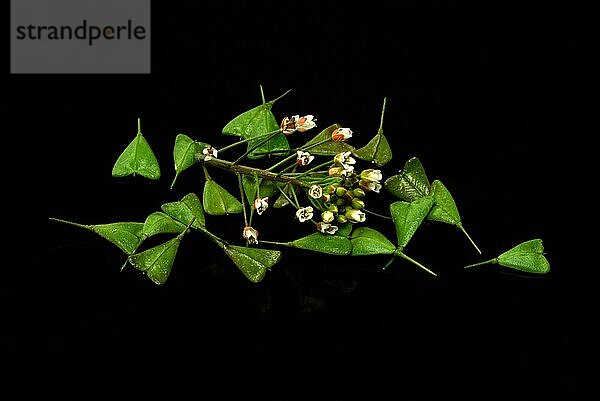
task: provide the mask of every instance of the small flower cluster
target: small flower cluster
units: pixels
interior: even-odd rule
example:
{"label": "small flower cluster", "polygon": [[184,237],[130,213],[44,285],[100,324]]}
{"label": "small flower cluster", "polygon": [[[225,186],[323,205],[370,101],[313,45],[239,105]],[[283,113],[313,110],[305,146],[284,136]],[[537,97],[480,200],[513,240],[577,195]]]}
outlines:
{"label": "small flower cluster", "polygon": [[[340,177],[340,183],[328,185],[325,189],[314,183],[307,192],[311,198],[322,201],[324,208],[321,212],[321,222],[317,223],[317,229],[323,233],[334,234],[339,228],[331,223],[343,224],[347,222],[356,223],[363,223],[366,219],[366,215],[362,210],[365,206],[364,198],[367,192],[380,192],[382,175],[380,170],[369,169],[362,171],[359,175],[354,169],[355,160],[351,155],[350,151],[338,153],[333,159],[334,163],[328,170],[329,177]],[[296,216],[300,222],[311,220],[315,214],[312,206],[297,209]]]}
{"label": "small flower cluster", "polygon": [[[356,161],[352,156],[352,151],[345,151],[334,155],[333,164],[328,170],[328,177],[339,179],[339,183],[331,184],[325,188],[315,183],[307,190],[307,194],[313,203],[313,206],[300,207],[296,211],[295,216],[301,223],[312,220],[316,213],[320,212],[321,221],[316,224],[317,230],[323,233],[332,235],[336,233],[339,227],[332,223],[344,224],[348,222],[353,223],[362,223],[367,219],[364,210],[365,204],[363,199],[367,192],[379,192],[382,187],[381,183],[382,175],[380,170],[368,169],[362,171],[359,175],[355,170]],[[303,132],[316,126],[314,117],[310,115],[303,117],[295,116],[285,117],[281,124],[281,129],[284,134],[289,135],[296,131]],[[348,128],[337,128],[332,132],[331,139],[336,142],[344,141],[352,137],[352,131]],[[307,166],[316,158],[307,151],[298,150],[296,159],[299,166]],[[258,243],[258,231],[251,227],[244,227],[243,238],[251,244]],[[258,197],[253,204],[254,210],[260,215],[264,213],[269,206],[267,197],[262,198]],[[313,209],[315,205],[318,210]]]}
{"label": "small flower cluster", "polygon": [[295,115],[291,117],[284,117],[280,125],[282,132],[286,135],[290,135],[297,131],[301,133],[316,127],[316,123],[317,119],[312,115],[308,115],[301,117],[299,115]]}

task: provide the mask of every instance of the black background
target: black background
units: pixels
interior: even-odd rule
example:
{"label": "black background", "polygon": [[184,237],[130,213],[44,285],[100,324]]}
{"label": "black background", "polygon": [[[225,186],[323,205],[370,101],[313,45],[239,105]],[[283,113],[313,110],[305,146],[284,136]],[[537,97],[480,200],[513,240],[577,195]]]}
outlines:
{"label": "black background", "polygon": [[[5,156],[16,172],[6,179],[14,189],[24,187],[17,200],[10,200],[10,217],[35,217],[35,225],[15,225],[24,248],[9,274],[15,274],[4,294],[11,296],[7,343],[15,357],[10,379],[34,378],[47,393],[75,399],[110,399],[127,396],[173,399],[188,395],[271,392],[278,396],[355,393],[360,390],[397,397],[417,393],[426,398],[487,399],[497,395],[531,399],[574,399],[587,393],[588,383],[579,376],[579,356],[587,350],[585,306],[591,297],[580,278],[584,267],[563,256],[565,245],[557,204],[566,200],[561,176],[578,167],[565,158],[584,143],[576,128],[576,88],[582,85],[578,35],[585,34],[586,24],[573,24],[577,11],[491,2],[470,4],[459,2],[400,2],[394,10],[371,3],[352,7],[341,3],[326,7],[232,4],[203,10],[188,2],[152,3],[152,74],[144,76],[9,76],[10,117],[16,121],[18,143]],[[495,268],[464,272],[461,266],[481,260],[456,228],[426,223],[410,244],[410,254],[439,273],[437,280],[401,261],[386,272],[379,271],[386,258],[334,258],[286,250],[283,259],[258,286],[250,283],[216,248],[195,234],[184,240],[167,285],[158,288],[133,268],[117,271],[124,258],[116,248],[89,233],[45,221],[49,215],[85,223],[140,221],[162,204],[202,188],[200,169],[185,172],[171,192],[172,144],[178,132],[222,146],[232,139],[220,136],[221,128],[234,116],[260,103],[259,83],[271,99],[291,88],[293,92],[274,106],[275,116],[314,113],[321,128],[335,122],[354,129],[354,145],[363,146],[377,130],[383,96],[389,100],[383,128],[394,150],[394,160],[382,169],[385,177],[396,173],[410,156],[419,156],[431,178],[440,178],[453,193],[466,227],[489,258],[527,239],[543,237],[553,270],[545,277],[520,276]],[[160,182],[109,177],[113,162],[135,133],[137,117],[162,167]],[[309,231],[283,212],[273,212],[257,225],[265,239],[292,238]],[[208,219],[215,232],[239,244],[240,217]],[[394,238],[388,223],[371,218],[368,222]],[[370,200],[374,210],[384,211],[389,195]],[[232,178],[215,172],[216,180],[234,191]],[[24,385],[19,394],[38,388]]]}

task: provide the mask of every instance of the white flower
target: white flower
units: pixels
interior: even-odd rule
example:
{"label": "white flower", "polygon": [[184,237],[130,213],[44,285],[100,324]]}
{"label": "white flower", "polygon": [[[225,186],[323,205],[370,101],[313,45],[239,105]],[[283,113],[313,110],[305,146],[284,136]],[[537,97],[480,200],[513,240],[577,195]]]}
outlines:
{"label": "white flower", "polygon": [[360,178],[363,180],[371,182],[377,182],[377,183],[382,180],[382,174],[380,170],[369,169],[362,171],[360,174]]}
{"label": "white flower", "polygon": [[209,145],[202,150],[203,155],[205,155],[204,160],[204,161],[208,161],[212,159],[213,158],[217,158],[218,152],[219,151],[215,148]]}
{"label": "white flower", "polygon": [[345,151],[347,152],[342,152],[337,154],[334,158],[334,162],[342,166],[345,170],[349,171],[353,171],[354,169],[353,165],[357,162],[356,161],[352,156],[351,158],[351,152],[349,151]]}
{"label": "white flower", "polygon": [[335,216],[333,212],[331,211],[326,211],[321,214],[321,217],[324,223],[330,223],[334,220]]}
{"label": "white flower", "polygon": [[348,128],[336,128],[332,133],[331,137],[334,142],[341,142],[346,140],[352,137],[352,131]]}
{"label": "white flower", "polygon": [[381,183],[363,180],[360,180],[359,182],[359,186],[366,191],[370,191],[374,192],[379,193],[382,187]]}
{"label": "white flower", "polygon": [[297,164],[300,166],[305,166],[309,164],[313,161],[315,157],[308,152],[302,151],[297,151]]}
{"label": "white flower", "polygon": [[338,229],[338,227],[325,222],[318,222],[316,226],[318,230],[319,231],[325,234],[329,234],[331,235],[335,234]]}
{"label": "white flower", "polygon": [[302,133],[317,126],[315,122],[318,120],[312,115],[307,115],[297,119],[296,124],[296,130]]}
{"label": "white flower", "polygon": [[323,189],[318,185],[317,184],[313,184],[309,189],[308,192],[309,196],[310,196],[314,199],[318,199],[322,197],[323,193]]}
{"label": "white flower", "polygon": [[348,210],[347,210],[345,215],[348,220],[353,223],[361,223],[365,221],[366,217],[365,213],[359,210],[354,209],[350,209]]}
{"label": "white flower", "polygon": [[242,234],[243,238],[247,240],[249,244],[256,244],[258,243],[258,239],[259,232],[253,228],[247,225],[244,229]]}
{"label": "white flower", "polygon": [[296,124],[299,117],[298,115],[294,116],[290,117],[292,118],[286,117],[285,116],[281,123],[280,128],[285,135],[289,135],[293,134],[296,130]]}
{"label": "white flower", "polygon": [[310,206],[307,207],[298,209],[296,212],[296,216],[300,222],[304,222],[313,218],[313,208]]}
{"label": "white flower", "polygon": [[260,216],[268,207],[268,197],[263,197],[265,198],[256,198],[254,202],[254,208]]}

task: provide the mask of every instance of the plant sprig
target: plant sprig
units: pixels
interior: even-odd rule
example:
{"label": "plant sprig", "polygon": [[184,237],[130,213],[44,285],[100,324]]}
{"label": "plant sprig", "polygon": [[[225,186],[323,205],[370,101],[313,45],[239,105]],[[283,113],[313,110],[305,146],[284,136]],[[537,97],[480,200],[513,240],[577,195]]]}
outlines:
{"label": "plant sprig", "polygon": [[[388,268],[395,259],[403,259],[433,275],[437,274],[405,253],[405,249],[425,219],[455,225],[464,233],[478,253],[482,253],[465,229],[453,197],[440,180],[430,182],[420,161],[414,157],[408,160],[399,174],[387,178],[382,185],[383,175],[381,170],[370,167],[359,170],[359,160],[380,168],[392,161],[392,151],[383,129],[386,99],[383,100],[380,124],[374,136],[360,149],[347,143],[353,136],[353,131],[338,124],[331,124],[300,146],[291,148],[288,137],[303,135],[317,126],[317,119],[312,115],[284,117],[279,125],[272,111],[273,105],[290,91],[271,101],[266,100],[261,86],[261,104],[237,116],[224,126],[222,134],[240,139],[220,149],[206,142],[195,140],[181,133],[176,136],[173,152],[175,170],[171,188],[175,185],[180,174],[196,165],[201,167],[205,176],[201,199],[193,192],[174,202],[163,204],[160,211],[154,211],[142,222],[121,222],[92,225],[86,225],[53,218],[49,219],[94,232],[114,244],[126,254],[128,263],[143,272],[155,283],[161,285],[167,281],[182,239],[193,230],[218,246],[250,281],[258,283],[281,258],[281,250],[265,249],[263,245],[285,248],[294,248],[343,257],[356,256],[390,255],[391,259],[383,268]],[[138,119],[138,133],[115,162],[112,173],[116,178],[136,174],[156,181],[161,175],[157,159],[142,133]],[[486,264],[496,264],[533,274],[548,273],[550,266],[544,255],[541,240],[532,240],[521,244],[493,259],[467,266],[469,268]],[[291,241],[264,240],[258,229],[267,222],[269,215],[262,216],[271,206],[276,209],[289,209],[299,225],[311,226],[313,232]],[[239,223],[241,236],[245,243],[232,244],[209,229],[212,217],[206,218],[205,213],[210,216],[243,215]],[[230,172],[237,183],[239,197],[230,192],[210,176],[209,169],[218,169]],[[382,188],[401,199],[386,206],[389,216],[366,209],[367,203],[384,202],[378,196]],[[367,225],[371,220],[367,215],[377,217],[380,224],[392,224],[396,233],[395,245],[381,232]],[[166,234],[177,235],[165,242],[146,250],[139,250],[148,237]],[[246,149],[231,161],[223,159],[223,154],[241,146],[246,144]],[[264,164],[260,167],[246,165],[248,160]]]}

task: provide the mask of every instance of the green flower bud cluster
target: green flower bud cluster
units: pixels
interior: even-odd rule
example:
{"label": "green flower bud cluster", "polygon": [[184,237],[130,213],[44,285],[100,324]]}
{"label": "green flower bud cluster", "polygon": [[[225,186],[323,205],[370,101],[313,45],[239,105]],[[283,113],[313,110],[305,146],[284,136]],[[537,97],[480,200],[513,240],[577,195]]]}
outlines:
{"label": "green flower bud cluster", "polygon": [[321,217],[324,222],[329,223],[335,221],[338,223],[343,224],[349,221],[355,223],[361,222],[365,221],[365,214],[360,210],[365,207],[365,203],[363,199],[366,194],[362,188],[354,187],[358,182],[357,179],[353,186],[346,186],[343,184],[332,184],[325,188],[323,197],[325,209],[322,213]]}

